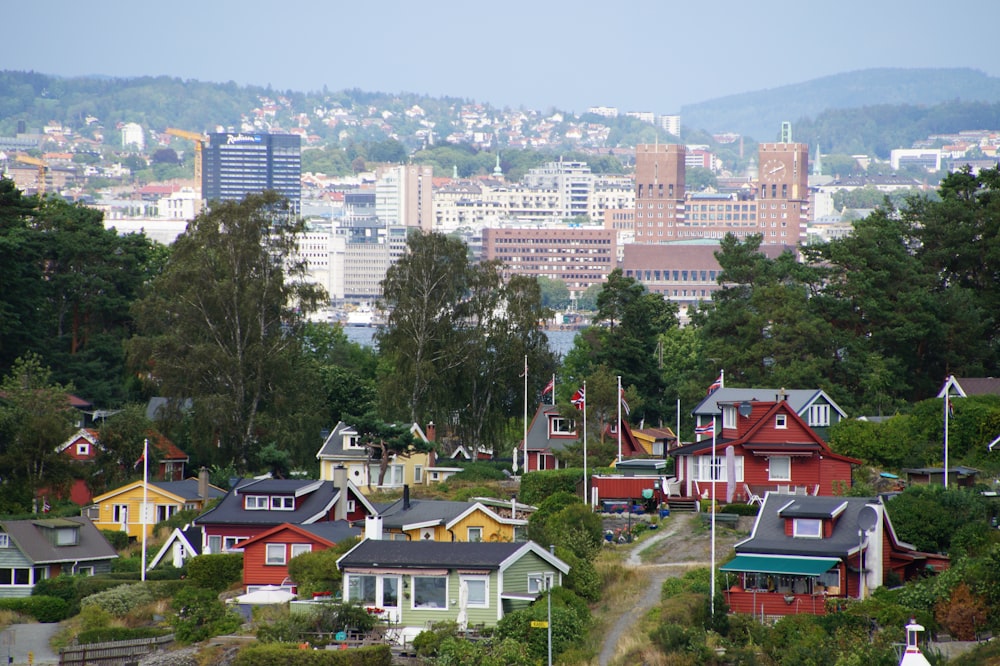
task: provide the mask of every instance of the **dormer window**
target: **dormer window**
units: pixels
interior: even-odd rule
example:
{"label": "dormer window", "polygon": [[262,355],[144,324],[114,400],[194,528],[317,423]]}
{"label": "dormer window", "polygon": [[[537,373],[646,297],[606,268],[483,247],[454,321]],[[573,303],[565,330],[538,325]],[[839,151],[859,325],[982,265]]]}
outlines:
{"label": "dormer window", "polygon": [[245,510],[267,510],[269,507],[269,496],[261,496],[251,495],[245,497]]}
{"label": "dormer window", "polygon": [[736,428],[737,418],[737,410],[735,405],[724,405],[722,408],[722,428]]}
{"label": "dormer window", "polygon": [[822,520],[813,518],[795,518],[793,521],[793,536],[805,538],[822,538]]}
{"label": "dormer window", "polygon": [[363,444],[361,444],[359,435],[344,435],[344,449],[352,449],[356,450],[365,448]]}
{"label": "dormer window", "polygon": [[271,509],[276,510],[283,510],[290,511],[295,509],[295,498],[291,496],[273,496],[271,499]]}
{"label": "dormer window", "polygon": [[555,416],[557,417],[551,417],[549,421],[551,435],[575,435],[575,427],[573,422],[571,419]]}
{"label": "dormer window", "polygon": [[79,528],[75,527],[60,527],[55,529],[55,546],[68,546],[77,545],[79,542]]}
{"label": "dormer window", "polygon": [[8,548],[10,545],[9,539],[9,535],[5,533],[0,533],[0,548]]}
{"label": "dormer window", "polygon": [[787,414],[780,413],[775,416],[775,429],[787,429]]}

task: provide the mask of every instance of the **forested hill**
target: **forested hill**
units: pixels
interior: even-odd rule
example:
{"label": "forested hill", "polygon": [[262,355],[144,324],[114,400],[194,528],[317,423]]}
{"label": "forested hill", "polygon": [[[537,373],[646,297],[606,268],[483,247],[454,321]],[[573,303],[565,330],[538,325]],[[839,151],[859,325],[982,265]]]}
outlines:
{"label": "forested hill", "polygon": [[[825,111],[865,107],[905,105],[932,106],[951,101],[1000,103],[1000,79],[970,68],[934,69],[909,69],[879,68],[845,73],[820,78],[797,84],[728,96],[682,107],[680,111],[683,125],[713,132],[737,132],[763,142],[778,140],[782,121],[791,121],[796,125],[806,119],[814,119]],[[793,138],[798,139],[797,133],[793,126]]]}

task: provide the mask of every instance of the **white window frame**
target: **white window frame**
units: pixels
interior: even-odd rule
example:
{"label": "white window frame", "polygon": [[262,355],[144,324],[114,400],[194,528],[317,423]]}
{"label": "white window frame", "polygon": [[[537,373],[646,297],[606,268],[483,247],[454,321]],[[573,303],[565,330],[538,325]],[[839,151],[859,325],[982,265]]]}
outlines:
{"label": "white window frame", "polygon": [[814,518],[793,518],[793,537],[806,538],[812,538],[819,539],[823,537],[823,523],[822,519]]}
{"label": "white window frame", "polygon": [[0,533],[0,548],[7,548],[10,546],[9,535],[5,533]]}
{"label": "white window frame", "polygon": [[209,535],[208,538],[207,548],[209,553],[215,553],[215,554],[223,552],[222,547],[223,542],[221,536],[217,535]]}
{"label": "white window frame", "polygon": [[76,569],[76,575],[91,576],[95,575],[95,566],[81,566]]}
{"label": "white window frame", "polygon": [[265,565],[274,566],[284,566],[287,562],[287,548],[285,543],[267,543],[265,546]]}
{"label": "white window frame", "polygon": [[249,537],[235,536],[224,536],[222,542],[223,552],[229,552],[239,548],[239,544],[247,540]]}
{"label": "white window frame", "polygon": [[[791,458],[788,456],[769,456],[768,473],[768,477],[770,481],[791,481]],[[782,470],[775,470],[775,461],[782,461],[788,473],[781,475]]]}
{"label": "white window frame", "polygon": [[775,415],[775,429],[787,429],[787,414],[780,413]]}
{"label": "white window frame", "polygon": [[312,552],[312,544],[304,543],[294,543],[290,545],[290,559],[292,559],[299,555]]}
{"label": "white window frame", "polygon": [[112,522],[117,523],[128,523],[129,505],[127,504],[114,504],[111,506],[112,514]]}
{"label": "white window frame", "polygon": [[423,484],[423,466],[419,465],[414,465],[414,484]]}
{"label": "white window frame", "polygon": [[[483,538],[484,531],[483,527],[479,526],[472,526],[467,528],[467,541],[471,543],[474,542],[482,542]],[[475,531],[478,537],[474,538],[473,535]]]}
{"label": "white window frame", "polygon": [[735,405],[722,405],[722,428],[736,428],[737,426],[736,420],[737,410]]}
{"label": "white window frame", "polygon": [[293,511],[295,508],[295,498],[291,496],[272,496],[270,499],[270,507],[272,510],[287,511]]}
{"label": "white window frame", "polygon": [[528,580],[528,594],[540,594],[543,590],[541,581],[545,580],[545,589],[550,589],[554,586],[555,574],[552,572],[536,572],[527,574]]}
{"label": "white window frame", "polygon": [[[460,586],[463,581],[469,590],[467,604],[467,608],[476,608],[480,609],[489,608],[490,597],[489,576],[477,575],[462,575],[460,578]],[[473,602],[472,593],[472,584],[482,584],[483,590],[482,601]]]}
{"label": "white window frame", "polygon": [[260,510],[268,510],[270,497],[263,495],[247,495],[244,499],[244,509],[249,511]]}
{"label": "white window frame", "polygon": [[359,435],[345,435],[343,441],[343,448],[346,450],[359,450],[367,448],[363,444],[359,443],[360,439]]}
{"label": "white window frame", "polygon": [[75,546],[79,544],[80,537],[79,532],[79,528],[73,527],[59,527],[55,529],[55,544],[57,547],[70,546]]}
{"label": "white window frame", "polygon": [[575,424],[572,419],[559,416],[554,416],[549,418],[549,429],[550,435],[575,435]]}
{"label": "white window frame", "polygon": [[829,404],[814,404],[809,407],[809,423],[810,427],[823,427],[830,426],[831,422],[831,410]]}
{"label": "white window frame", "polygon": [[76,454],[79,455],[86,456],[90,454],[90,447],[89,443],[80,443],[77,446]]}
{"label": "white window frame", "polygon": [[[711,477],[711,470],[713,466],[711,460],[711,456],[697,456],[693,457],[694,465],[693,475],[695,480],[701,482],[709,482],[714,481]],[[718,477],[714,480],[719,482],[728,482],[728,472],[726,462],[724,456],[716,456],[714,465],[717,471]],[[735,482],[740,482],[744,481],[744,456],[734,456]]]}
{"label": "white window frame", "polygon": [[[415,610],[425,610],[440,611],[448,608],[448,603],[449,595],[448,591],[449,585],[448,577],[436,576],[415,576],[411,576],[411,608]],[[417,606],[417,595],[416,588],[419,581],[424,579],[435,581],[443,580],[445,584],[444,587],[443,604],[433,606],[423,605]]]}

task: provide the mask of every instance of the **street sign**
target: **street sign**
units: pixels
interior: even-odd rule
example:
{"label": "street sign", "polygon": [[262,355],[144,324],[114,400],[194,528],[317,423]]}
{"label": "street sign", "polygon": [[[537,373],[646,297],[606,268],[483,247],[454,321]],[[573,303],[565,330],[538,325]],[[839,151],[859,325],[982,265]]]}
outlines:
{"label": "street sign", "polygon": [[532,629],[533,628],[548,628],[548,621],[531,621],[530,625]]}

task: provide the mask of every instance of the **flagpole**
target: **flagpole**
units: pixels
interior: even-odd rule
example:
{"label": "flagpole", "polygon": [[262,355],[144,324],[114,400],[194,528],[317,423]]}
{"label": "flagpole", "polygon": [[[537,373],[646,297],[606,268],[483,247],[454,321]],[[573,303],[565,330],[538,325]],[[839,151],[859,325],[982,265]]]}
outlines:
{"label": "flagpole", "polygon": [[143,505],[141,509],[142,537],[141,582],[146,580],[147,529],[148,487],[148,438],[144,439],[143,464],[144,469],[143,476]]}
{"label": "flagpole", "polygon": [[556,402],[555,395],[555,373],[552,374],[551,383],[552,388],[551,391],[551,406],[555,406]]}
{"label": "flagpole", "polygon": [[949,427],[950,397],[946,389],[944,400],[944,464],[943,485],[946,490],[948,487],[948,447],[949,443],[948,439],[949,435]]}
{"label": "flagpole", "polygon": [[712,459],[710,467],[710,474],[712,482],[711,500],[712,504],[711,527],[710,584],[710,614],[714,616],[715,580],[716,523],[716,483],[717,479],[716,456],[716,430],[713,426],[712,445]]}
{"label": "flagpole", "polygon": [[622,457],[622,443],[621,439],[622,433],[621,408],[621,377],[617,375],[617,389],[618,387],[617,398],[618,440],[618,449],[617,462],[621,463]]}
{"label": "flagpole", "polygon": [[528,469],[528,449],[527,445],[528,425],[528,375],[527,354],[524,357],[524,370],[523,374],[524,380],[524,405],[523,460],[522,475],[527,473]]}
{"label": "flagpole", "polygon": [[584,394],[583,415],[583,457],[585,502],[589,504],[591,502],[589,486],[589,478],[587,472],[587,416],[586,393],[586,380],[583,383]]}

